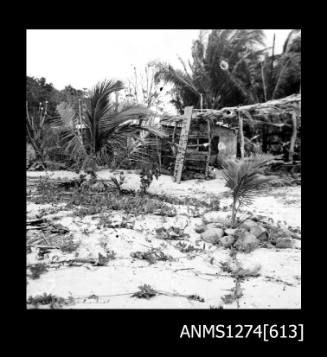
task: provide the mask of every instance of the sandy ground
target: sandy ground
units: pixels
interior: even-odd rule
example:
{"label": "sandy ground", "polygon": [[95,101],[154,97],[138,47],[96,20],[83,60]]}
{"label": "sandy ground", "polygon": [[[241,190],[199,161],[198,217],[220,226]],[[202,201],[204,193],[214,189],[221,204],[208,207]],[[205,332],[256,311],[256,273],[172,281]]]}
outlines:
{"label": "sandy ground", "polygon": [[[195,225],[201,223],[201,218],[192,217],[185,206],[177,206],[177,217],[165,217],[150,215],[137,216],[133,220],[133,228],[97,228],[99,218],[95,216],[87,216],[82,219],[73,215],[68,210],[47,215],[47,211],[52,209],[53,205],[38,205],[27,201],[27,216],[32,217],[43,209],[45,216],[67,227],[73,234],[75,240],[81,243],[77,251],[79,258],[97,257],[98,253],[105,254],[105,246],[116,253],[116,257],[105,266],[84,265],[76,267],[51,268],[38,279],[27,279],[27,296],[49,293],[64,297],[74,296],[76,303],[66,308],[98,309],[135,308],[183,309],[221,307],[225,309],[246,308],[301,308],[301,241],[297,241],[293,249],[260,248],[248,254],[238,252],[235,258],[231,258],[228,250],[202,241],[199,234],[194,231]],[[253,204],[247,208],[247,212],[268,216],[288,226],[301,227],[301,190],[298,186],[272,189],[259,193]],[[173,182],[172,177],[162,175],[150,185],[149,192],[180,197],[192,196],[204,200],[210,200],[218,196],[221,201],[221,207],[229,205],[231,201],[219,171],[215,180],[189,180],[178,184]],[[176,246],[179,242],[159,239],[155,232],[155,228],[186,227],[184,231],[189,236],[182,241],[199,249],[194,252],[182,253]],[[160,261],[150,265],[147,261],[132,258],[130,254],[136,251],[146,251],[153,247],[158,247],[167,255],[172,257],[172,261]],[[233,276],[222,269],[221,263],[232,265],[236,263],[243,268],[251,268],[260,265],[260,274],[256,277],[247,277],[237,282]],[[27,172],[28,177],[72,178],[78,176],[74,173],[65,171],[55,172]],[[149,299],[141,299],[131,296],[142,284],[150,284],[159,294]],[[123,187],[137,189],[139,185],[139,176],[135,173],[125,171],[126,183]],[[238,283],[241,293],[232,303],[226,301],[226,296],[232,294]],[[110,215],[110,219],[119,222],[125,212],[116,212]],[[98,171],[99,178],[107,179],[113,174],[106,170]],[[27,264],[37,262],[34,251],[27,255]],[[46,257],[45,262],[54,261],[59,253],[55,251]],[[204,299],[203,302],[188,298],[189,295],[197,295]]]}

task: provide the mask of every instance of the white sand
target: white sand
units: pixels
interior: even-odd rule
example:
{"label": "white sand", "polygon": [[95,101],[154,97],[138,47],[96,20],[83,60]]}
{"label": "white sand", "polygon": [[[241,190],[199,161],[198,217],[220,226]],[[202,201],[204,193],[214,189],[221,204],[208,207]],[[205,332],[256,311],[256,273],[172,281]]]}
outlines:
{"label": "white sand", "polygon": [[[177,206],[177,217],[165,217],[150,215],[135,217],[134,229],[118,228],[105,228],[97,229],[98,218],[89,216],[82,218],[72,216],[71,212],[63,211],[46,216],[68,227],[74,236],[81,244],[77,251],[80,258],[96,258],[99,252],[104,254],[104,244],[116,253],[116,259],[109,262],[107,266],[99,267],[88,265],[77,267],[62,267],[57,270],[51,268],[38,279],[28,279],[27,296],[49,293],[64,297],[71,295],[76,299],[76,304],[67,308],[163,308],[207,308],[221,305],[225,308],[237,308],[237,303],[225,304],[221,298],[230,293],[235,286],[235,279],[229,274],[221,270],[220,263],[232,262],[228,250],[203,242],[194,230],[195,225],[201,223],[201,218],[194,218],[189,214],[186,206]],[[301,308],[301,249],[266,249],[260,248],[249,254],[238,253],[236,259],[244,268],[250,268],[258,264],[261,265],[260,276],[246,278],[241,283],[242,297],[238,300],[239,308]],[[275,220],[285,221],[286,225],[301,226],[301,191],[299,187],[275,188],[268,192],[260,192],[254,202],[246,211],[271,217]],[[225,197],[228,191],[221,176],[214,180],[189,180],[176,185],[170,176],[162,175],[150,185],[149,192],[170,195],[177,197],[193,197],[204,200],[220,197],[222,207],[230,204],[230,198]],[[202,250],[192,253],[182,253],[176,247],[177,241],[164,241],[156,236],[155,228],[186,227],[185,232],[190,237],[182,241]],[[131,258],[130,253],[137,251],[146,251],[152,247],[159,247],[167,255],[172,257],[174,261],[160,261],[154,264]],[[142,284],[149,284],[156,290],[164,293],[149,299],[140,299],[130,296]],[[28,172],[27,177],[73,178],[79,175],[66,171],[55,172]],[[34,216],[42,210],[44,215],[53,205],[37,205],[28,201],[27,208],[28,217]],[[140,180],[137,174],[125,172],[126,182],[123,187],[138,189]],[[206,300],[204,302],[194,301],[178,295],[198,295]],[[107,179],[114,174],[106,170],[98,171],[99,178]],[[118,222],[122,219],[123,212],[114,212],[109,218]],[[54,251],[44,262],[48,262],[55,256],[65,257],[60,251]],[[29,253],[28,262],[34,262],[35,253]],[[98,299],[88,297],[97,294]]]}

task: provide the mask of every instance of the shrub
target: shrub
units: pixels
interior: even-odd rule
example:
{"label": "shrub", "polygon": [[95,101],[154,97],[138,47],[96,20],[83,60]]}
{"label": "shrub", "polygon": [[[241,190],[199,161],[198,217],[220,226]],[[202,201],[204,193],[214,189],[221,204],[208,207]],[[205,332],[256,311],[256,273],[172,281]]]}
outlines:
{"label": "shrub", "polygon": [[59,308],[63,306],[63,305],[67,305],[73,302],[73,299],[71,298],[67,300],[61,297],[59,297],[55,295],[45,293],[42,295],[37,295],[33,297],[31,295],[27,300],[27,304],[33,305],[36,309],[39,305],[50,305],[51,309],[55,308]]}

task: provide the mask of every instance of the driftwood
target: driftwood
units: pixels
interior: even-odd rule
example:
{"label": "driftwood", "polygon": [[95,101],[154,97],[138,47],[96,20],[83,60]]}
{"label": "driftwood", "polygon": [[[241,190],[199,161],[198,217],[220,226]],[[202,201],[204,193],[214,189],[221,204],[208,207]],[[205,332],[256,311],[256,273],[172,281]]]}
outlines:
{"label": "driftwood", "polygon": [[43,250],[50,249],[60,249],[60,247],[47,245],[40,245],[28,244],[27,247],[32,247],[40,249],[45,249]]}
{"label": "driftwood", "polygon": [[[43,218],[39,218],[41,219],[30,219],[26,221],[26,224],[29,225],[38,225],[46,222],[47,221]],[[36,228],[32,228],[30,229],[34,229]]]}

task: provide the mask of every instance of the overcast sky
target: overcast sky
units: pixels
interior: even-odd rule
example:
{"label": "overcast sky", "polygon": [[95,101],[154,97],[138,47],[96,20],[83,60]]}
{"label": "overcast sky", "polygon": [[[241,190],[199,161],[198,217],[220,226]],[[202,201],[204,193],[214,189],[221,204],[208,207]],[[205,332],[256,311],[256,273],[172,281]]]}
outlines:
{"label": "overcast sky", "polygon": [[[198,37],[199,30],[27,30],[27,76],[45,77],[47,81],[53,83],[56,88],[60,90],[69,84],[78,89],[93,87],[96,82],[107,78],[111,78],[124,80],[132,74],[132,64],[138,68],[143,67],[147,62],[157,59],[168,62],[175,66],[180,66],[178,55],[185,60],[191,59],[191,49],[192,41]],[[281,52],[283,44],[290,30],[265,30],[267,46],[271,46],[274,32],[276,35],[276,53]]]}

